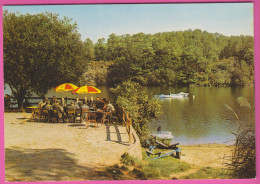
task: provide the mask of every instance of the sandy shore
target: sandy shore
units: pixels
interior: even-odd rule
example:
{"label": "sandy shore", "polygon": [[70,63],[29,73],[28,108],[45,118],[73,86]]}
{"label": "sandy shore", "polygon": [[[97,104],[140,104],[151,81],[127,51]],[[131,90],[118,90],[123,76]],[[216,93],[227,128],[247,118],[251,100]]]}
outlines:
{"label": "sandy shore", "polygon": [[[109,130],[104,126],[96,128],[92,126],[87,127],[78,124],[66,123],[50,123],[28,122],[24,119],[24,113],[5,113],[5,123],[4,121],[5,130],[6,181],[69,181],[92,180],[108,180],[112,179],[103,176],[99,176],[97,171],[103,171],[106,166],[110,166],[119,163],[121,155],[127,151],[129,147],[127,135],[124,127],[118,127],[120,134],[119,138],[115,126],[110,126]],[[232,147],[227,145],[211,144],[205,145],[181,145],[182,153],[181,160],[186,162],[192,165],[196,168],[207,166],[214,167],[222,167],[223,161],[223,156],[227,156],[231,154]],[[28,116],[31,114],[25,114]]]}

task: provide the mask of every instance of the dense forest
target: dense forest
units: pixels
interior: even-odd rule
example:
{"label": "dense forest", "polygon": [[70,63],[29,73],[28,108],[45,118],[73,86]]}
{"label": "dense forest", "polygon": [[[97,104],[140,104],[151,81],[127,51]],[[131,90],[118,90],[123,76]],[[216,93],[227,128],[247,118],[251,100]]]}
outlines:
{"label": "dense forest", "polygon": [[84,46],[86,51],[86,58],[91,61],[86,74],[89,81],[93,81],[97,84],[114,86],[126,80],[130,79],[143,85],[156,86],[164,85],[179,86],[199,85],[210,86],[253,85],[254,81],[254,38],[251,36],[226,36],[216,33],[211,33],[197,29],[191,30],[172,32],[167,32],[152,34],[148,34],[140,33],[132,35],[127,34],[123,35],[110,34],[108,39],[101,38],[95,44],[89,39],[85,39]]}

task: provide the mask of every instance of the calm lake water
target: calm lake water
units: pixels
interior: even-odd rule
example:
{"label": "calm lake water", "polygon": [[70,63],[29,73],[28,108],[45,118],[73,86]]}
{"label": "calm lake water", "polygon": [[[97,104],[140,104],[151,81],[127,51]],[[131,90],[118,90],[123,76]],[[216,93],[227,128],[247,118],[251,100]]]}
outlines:
{"label": "calm lake water", "polygon": [[[183,144],[190,144],[217,143],[232,144],[235,137],[231,132],[231,131],[235,132],[238,126],[233,122],[234,118],[233,113],[229,111],[224,107],[224,103],[229,105],[231,107],[243,118],[251,118],[255,116],[246,109],[242,110],[236,102],[237,97],[245,97],[250,103],[253,109],[255,105],[254,94],[254,87],[199,87],[185,88],[163,87],[149,87],[148,90],[154,95],[174,93],[187,92],[195,96],[195,98],[169,99],[164,99],[160,100],[163,106],[163,113],[160,118],[149,123],[149,131],[152,132],[156,131],[157,127],[161,126],[164,131],[171,131],[174,137],[174,141]],[[50,97],[54,96],[59,97],[80,98],[84,98],[85,95],[73,95],[69,92],[58,92],[50,91],[45,97]],[[109,98],[113,103],[114,99],[106,86],[97,87],[103,92],[100,94],[88,94],[88,97],[104,97]],[[5,93],[10,93],[9,89],[5,88]]]}
{"label": "calm lake water", "polygon": [[183,92],[188,92],[196,97],[194,98],[168,99],[161,100],[163,105],[163,114],[161,118],[150,123],[149,128],[150,131],[156,131],[156,128],[160,125],[163,130],[171,131],[175,138],[174,141],[184,144],[220,143],[231,144],[234,142],[235,137],[230,131],[236,132],[238,125],[232,121],[235,119],[233,113],[229,111],[224,107],[224,103],[227,104],[231,107],[243,118],[253,118],[254,114],[250,113],[248,109],[240,108],[236,101],[237,97],[245,97],[250,103],[254,110],[254,88],[252,87],[209,87],[204,87],[182,88],[178,89],[169,87],[167,88],[152,88],[150,89],[153,94],[165,94]]}

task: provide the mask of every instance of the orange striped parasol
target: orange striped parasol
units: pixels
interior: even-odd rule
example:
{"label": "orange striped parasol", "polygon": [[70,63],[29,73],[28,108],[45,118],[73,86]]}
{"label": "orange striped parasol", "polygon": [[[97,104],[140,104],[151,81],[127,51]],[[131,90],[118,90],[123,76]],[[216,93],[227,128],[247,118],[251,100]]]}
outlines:
{"label": "orange striped parasol", "polygon": [[75,94],[80,94],[95,93],[101,93],[101,90],[95,87],[91,86],[82,86],[80,87],[79,87],[73,90],[72,93]]}
{"label": "orange striped parasol", "polygon": [[65,83],[63,84],[62,84],[58,86],[55,88],[53,89],[57,92],[70,91],[71,91],[77,88],[79,88],[75,85],[70,83]]}

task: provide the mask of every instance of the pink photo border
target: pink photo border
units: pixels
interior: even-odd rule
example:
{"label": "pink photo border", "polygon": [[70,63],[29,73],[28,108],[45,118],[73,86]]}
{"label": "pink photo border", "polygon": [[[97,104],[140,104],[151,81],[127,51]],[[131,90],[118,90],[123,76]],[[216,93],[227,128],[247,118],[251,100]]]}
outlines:
{"label": "pink photo border", "polygon": [[53,182],[5,182],[5,164],[4,133],[4,107],[3,103],[4,99],[3,64],[3,35],[2,12],[2,6],[7,5],[38,5],[71,4],[105,4],[110,3],[114,4],[119,3],[119,4],[140,3],[204,3],[208,2],[209,3],[232,2],[236,3],[251,2],[254,4],[254,29],[255,51],[255,94],[256,138],[256,150],[257,168],[256,179],[236,179],[220,180],[222,179],[214,180],[158,180],[154,181],[148,180],[140,181],[142,180],[120,181],[76,181],[70,181],[54,182],[56,183],[66,184],[85,183],[89,183],[98,184],[102,183],[109,184],[122,184],[120,183],[129,184],[133,183],[154,184],[164,183],[168,184],[172,183],[179,184],[241,184],[255,184],[260,183],[260,172],[259,168],[260,162],[259,158],[260,154],[259,141],[259,125],[260,117],[259,112],[260,82],[260,62],[260,44],[260,0],[194,0],[130,0],[0,0],[0,34],[1,32],[0,41],[0,84],[1,88],[0,95],[0,137],[0,184],[9,183],[15,183],[19,184],[28,183],[36,183],[49,184]]}

